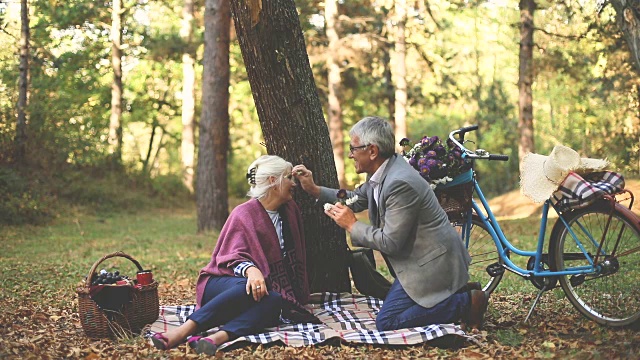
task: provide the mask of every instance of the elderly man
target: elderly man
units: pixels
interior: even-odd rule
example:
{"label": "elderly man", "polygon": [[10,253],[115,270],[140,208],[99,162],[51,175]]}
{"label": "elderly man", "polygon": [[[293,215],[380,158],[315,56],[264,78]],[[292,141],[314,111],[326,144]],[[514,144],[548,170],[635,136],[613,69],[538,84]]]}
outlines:
{"label": "elderly man", "polygon": [[[376,327],[381,331],[443,323],[461,322],[472,328],[481,328],[488,301],[488,294],[478,289],[472,289],[467,285],[470,257],[461,239],[450,223],[428,183],[400,156],[395,153],[393,128],[385,120],[377,117],[366,117],[353,126],[350,132],[351,140],[349,157],[354,160],[356,173],[367,173],[367,182],[352,192],[348,192],[348,197],[358,196],[357,200],[348,206],[339,203],[324,212],[350,234],[353,245],[380,250],[396,278],[376,319]],[[337,190],[319,186],[314,183],[312,173],[303,165],[296,165],[292,170],[303,189],[323,203],[337,203]],[[370,225],[358,221],[353,213],[369,209]]]}

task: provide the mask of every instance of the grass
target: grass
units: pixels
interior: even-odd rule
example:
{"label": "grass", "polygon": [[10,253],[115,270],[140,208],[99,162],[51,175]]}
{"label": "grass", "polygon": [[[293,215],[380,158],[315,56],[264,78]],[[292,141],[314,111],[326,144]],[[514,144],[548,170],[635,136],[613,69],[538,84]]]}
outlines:
{"label": "grass", "polygon": [[[8,290],[1,293],[0,298],[20,296],[22,290],[36,285],[44,291],[62,291],[67,295],[63,298],[72,299],[75,286],[87,275],[93,264],[107,254],[122,251],[137,260],[143,268],[153,270],[155,277],[162,283],[172,282],[185,277],[195,278],[199,269],[208,262],[218,234],[196,234],[196,216],[192,209],[152,210],[134,214],[88,215],[80,211],[63,217],[46,226],[10,226],[0,229],[0,242],[2,249],[0,256],[0,287]],[[102,262],[97,269],[115,269],[131,277],[138,270],[131,261],[122,257],[113,257]]]}
{"label": "grass", "polygon": [[[22,341],[48,325],[47,331],[62,331],[54,352],[48,357],[87,357],[97,354],[101,357],[121,357],[134,352],[136,357],[156,357],[164,355],[149,348],[142,339],[92,342],[84,337],[77,319],[77,306],[75,289],[96,261],[107,254],[122,251],[137,259],[145,269],[151,269],[160,284],[159,291],[161,305],[194,303],[195,299],[194,288],[198,272],[209,260],[217,237],[216,233],[196,234],[196,214],[193,208],[167,209],[149,209],[135,213],[95,215],[79,208],[45,226],[5,226],[0,231],[0,357],[29,357],[31,346]],[[495,357],[570,357],[594,358],[591,354],[612,354],[616,357],[639,353],[640,339],[637,331],[604,328],[581,317],[557,289],[544,295],[528,323],[522,323],[537,292],[530,283],[511,273],[506,273],[494,294],[488,312],[486,329],[479,335],[488,346],[479,349],[476,345],[460,350],[438,349],[428,345],[406,348],[407,353],[385,348],[330,346],[310,348],[300,357],[319,358],[327,356],[374,358],[396,358],[415,353],[417,358],[426,356],[447,357],[474,357],[479,354]],[[539,219],[531,217],[526,219],[502,220],[501,225],[515,245],[524,249],[535,249]],[[117,270],[132,277],[137,269],[126,259],[116,257],[103,262],[97,269]],[[255,357],[256,347],[249,346],[220,355],[226,357]],[[259,348],[263,357],[280,357],[282,346]],[[526,265],[526,259],[515,261],[522,266]]]}

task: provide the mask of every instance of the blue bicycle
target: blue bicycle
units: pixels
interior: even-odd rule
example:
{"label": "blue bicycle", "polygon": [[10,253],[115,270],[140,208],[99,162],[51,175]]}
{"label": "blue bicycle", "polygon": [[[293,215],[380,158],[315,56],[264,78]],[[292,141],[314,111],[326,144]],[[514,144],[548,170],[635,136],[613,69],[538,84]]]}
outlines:
{"label": "blue bicycle", "polygon": [[[549,200],[543,203],[537,246],[534,251],[522,250],[512,245],[504,234],[485,197],[474,175],[473,162],[477,160],[508,160],[508,156],[492,154],[482,149],[470,150],[465,147],[465,133],[478,129],[476,125],[459,129],[450,133],[449,138],[462,149],[464,157],[471,161],[472,167],[468,172],[457,177],[445,186],[440,185],[437,190],[456,189],[457,196],[469,199],[469,207],[463,211],[447,211],[453,224],[459,230],[472,258],[470,269],[471,281],[480,281],[484,290],[490,292],[496,289],[506,270],[516,274],[529,281],[540,290],[525,320],[529,318],[543,292],[553,289],[559,283],[567,297],[576,309],[587,318],[603,325],[614,326],[624,326],[637,322],[640,317],[640,219],[630,209],[634,195],[625,190],[612,196],[604,196],[586,207],[574,210],[562,210]],[[551,230],[547,253],[543,250],[550,208],[559,215]],[[510,258],[515,255],[528,258],[526,268],[518,267]],[[630,200],[629,209],[616,200],[622,194],[626,194],[624,200]]]}

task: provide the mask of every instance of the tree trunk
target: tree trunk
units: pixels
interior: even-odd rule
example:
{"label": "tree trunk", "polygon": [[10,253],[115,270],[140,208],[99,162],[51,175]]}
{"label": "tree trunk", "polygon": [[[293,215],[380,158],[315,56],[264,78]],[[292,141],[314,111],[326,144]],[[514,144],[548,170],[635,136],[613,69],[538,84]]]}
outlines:
{"label": "tree trunk", "polygon": [[193,0],[184,0],[182,12],[182,24],[180,32],[181,37],[184,42],[184,51],[182,56],[183,66],[182,110],[182,123],[181,156],[183,172],[183,184],[193,193],[195,149],[194,121],[195,117],[195,62],[192,48],[194,13],[194,4]]}
{"label": "tree trunk", "polygon": [[23,162],[26,149],[26,141],[27,135],[26,124],[27,118],[26,114],[27,108],[28,81],[29,69],[29,42],[30,38],[29,19],[29,10],[27,0],[21,0],[21,26],[20,49],[20,62],[19,69],[20,73],[19,82],[19,93],[17,107],[18,116],[17,118],[15,142],[15,162],[19,164]]}
{"label": "tree trunk", "polygon": [[384,90],[385,94],[385,98],[387,102],[388,116],[391,123],[394,124],[395,129],[395,91],[393,83],[392,76],[390,54],[391,49],[390,46],[384,46],[382,58],[384,69],[384,74],[383,74],[385,81]]}
{"label": "tree trunk", "polygon": [[637,70],[640,71],[640,0],[612,0],[610,1],[616,12],[616,22],[623,33],[628,44]]}
{"label": "tree trunk", "polygon": [[398,149],[400,140],[407,137],[407,127],[406,123],[407,105],[406,59],[406,37],[405,32],[407,16],[407,7],[406,0],[395,0],[396,19],[394,57],[393,76],[395,84],[395,109],[394,120],[396,143]]}
{"label": "tree trunk", "polygon": [[535,151],[534,140],[533,114],[532,99],[533,67],[533,51],[534,13],[536,5],[534,0],[520,0],[520,34],[521,36],[519,54],[519,120],[518,124],[519,134],[519,158],[520,162],[527,153]]}
{"label": "tree trunk", "polygon": [[110,146],[110,152],[112,156],[112,160],[117,164],[121,163],[122,149],[122,126],[121,122],[122,114],[122,96],[123,92],[122,77],[122,68],[121,64],[122,54],[121,46],[122,40],[122,18],[123,11],[122,0],[113,0],[111,36],[112,44],[112,51],[111,56],[114,78],[111,89],[111,110],[108,141]]}
{"label": "tree trunk", "polygon": [[329,53],[327,57],[328,79],[328,86],[329,90],[328,101],[329,130],[333,148],[333,154],[337,172],[338,179],[341,189],[346,186],[345,178],[344,145],[343,125],[341,103],[341,72],[339,64],[337,62],[337,54],[339,50],[339,39],[336,28],[336,22],[338,18],[338,0],[325,0],[325,9],[326,32],[329,42]]}
{"label": "tree trunk", "polygon": [[[268,152],[282,157],[292,162],[305,164],[314,174],[316,183],[333,187],[339,186],[332,154],[331,143],[310,65],[296,7],[293,0],[233,0],[231,4],[236,30]],[[307,251],[309,280],[312,292],[325,291],[350,291],[347,265],[345,232],[323,213],[322,205],[302,191],[297,191],[296,199],[303,213]]]}
{"label": "tree trunk", "polygon": [[230,11],[229,0],[205,0],[205,23],[203,67],[202,108],[199,131],[200,137],[199,144],[197,182],[197,199],[198,233],[207,230],[221,229],[228,216],[227,164],[229,143],[229,78],[230,74],[229,59],[230,33]]}
{"label": "tree trunk", "polygon": [[151,125],[152,129],[148,146],[146,157],[143,161],[143,167],[142,172],[146,175],[149,168],[151,156],[152,151],[157,127],[157,122],[158,121],[154,120]]}

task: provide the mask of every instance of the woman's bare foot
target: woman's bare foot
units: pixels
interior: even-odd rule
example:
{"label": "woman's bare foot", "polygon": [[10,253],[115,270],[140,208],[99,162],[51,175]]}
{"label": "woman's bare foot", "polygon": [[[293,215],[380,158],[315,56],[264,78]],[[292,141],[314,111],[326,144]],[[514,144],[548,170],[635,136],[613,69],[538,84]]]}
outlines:
{"label": "woman's bare foot", "polygon": [[160,347],[156,344],[157,342],[152,340],[155,347],[161,349],[167,350],[173,348],[182,343],[183,343],[186,338],[196,332],[197,328],[197,323],[191,320],[187,320],[184,324],[180,326],[165,333],[155,335],[162,339],[162,346]]}

